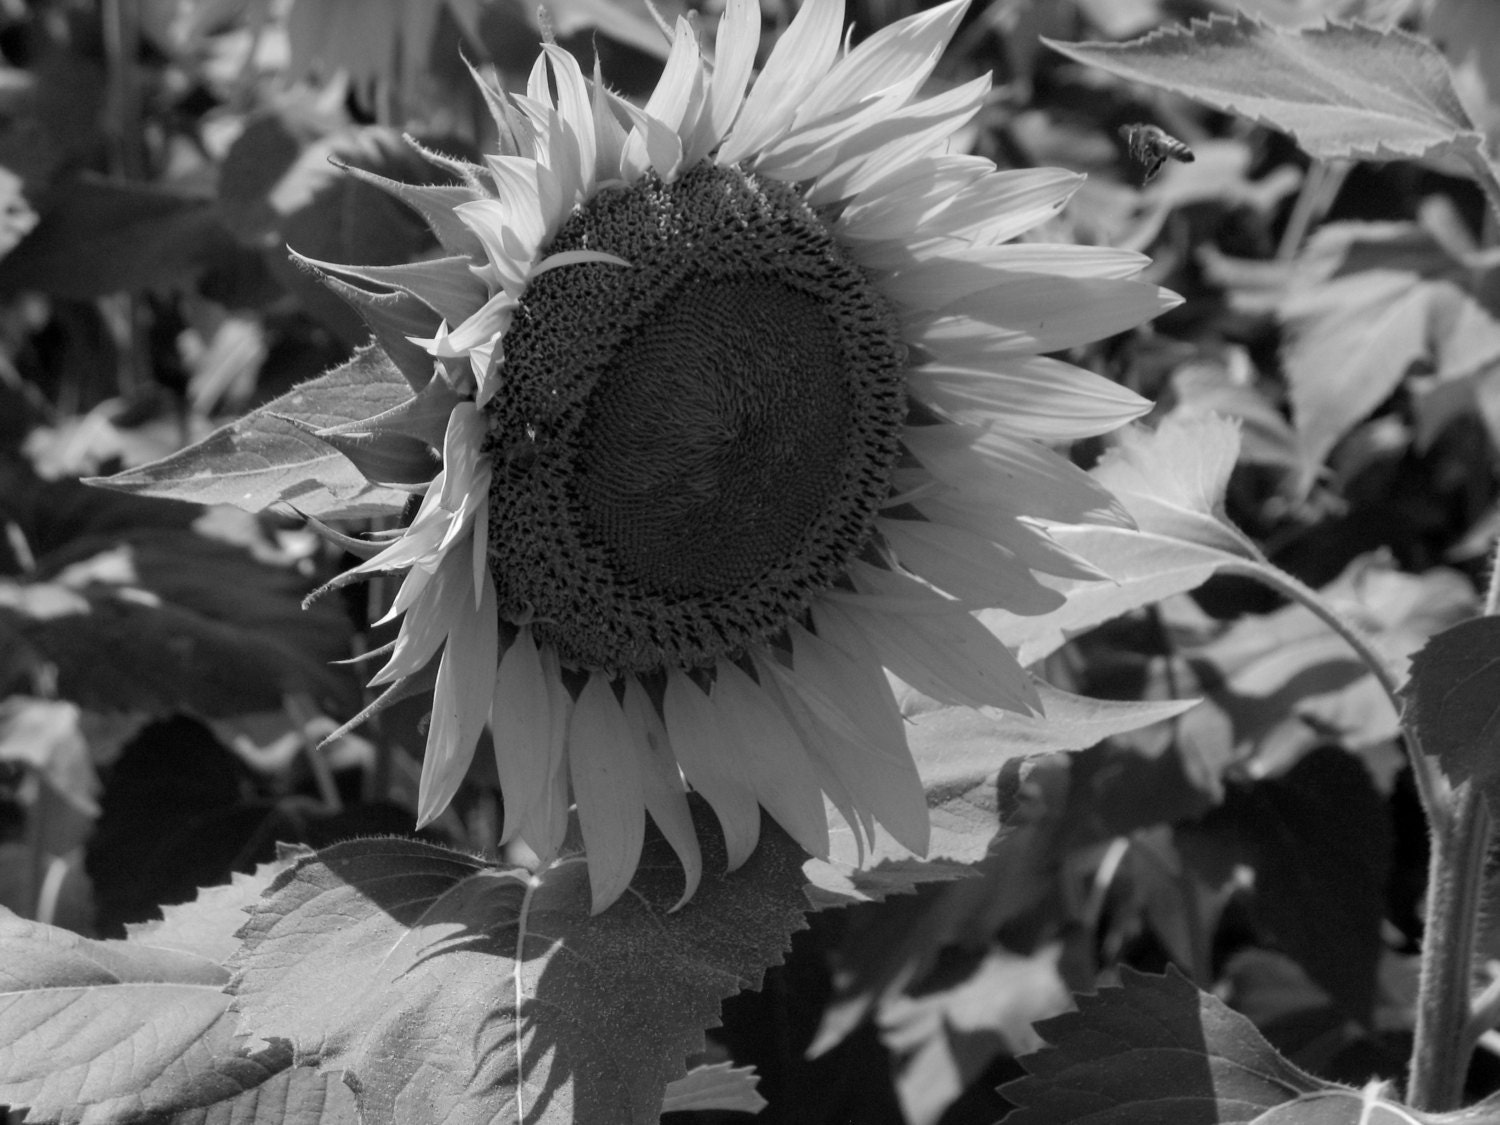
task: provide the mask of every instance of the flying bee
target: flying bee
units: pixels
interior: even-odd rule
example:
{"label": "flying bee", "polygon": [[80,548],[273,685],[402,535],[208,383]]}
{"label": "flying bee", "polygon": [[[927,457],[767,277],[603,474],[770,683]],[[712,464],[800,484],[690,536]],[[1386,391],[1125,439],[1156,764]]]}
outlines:
{"label": "flying bee", "polygon": [[1148,184],[1154,179],[1168,159],[1184,163],[1192,163],[1196,157],[1190,148],[1158,127],[1142,123],[1124,124],[1120,129],[1120,134],[1125,141],[1132,157],[1145,167],[1141,186]]}

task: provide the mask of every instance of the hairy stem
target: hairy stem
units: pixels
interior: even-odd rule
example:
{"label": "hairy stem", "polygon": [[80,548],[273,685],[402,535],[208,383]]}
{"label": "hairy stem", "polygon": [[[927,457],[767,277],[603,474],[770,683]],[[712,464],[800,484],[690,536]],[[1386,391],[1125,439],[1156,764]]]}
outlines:
{"label": "hairy stem", "polygon": [[[1474,1042],[1471,1013],[1476,949],[1486,860],[1491,834],[1491,817],[1484,794],[1472,780],[1454,789],[1446,821],[1431,823],[1431,847],[1425,921],[1408,1101],[1419,1110],[1444,1111],[1460,1107]],[[1490,577],[1484,610],[1491,617],[1500,609],[1500,543],[1492,548]]]}
{"label": "hairy stem", "polygon": [[1469,781],[1454,790],[1454,803],[1446,832],[1433,832],[1419,990],[1408,1102],[1421,1111],[1445,1111],[1460,1107],[1473,1044],[1468,1028],[1484,863],[1490,837],[1490,815],[1482,793]]}

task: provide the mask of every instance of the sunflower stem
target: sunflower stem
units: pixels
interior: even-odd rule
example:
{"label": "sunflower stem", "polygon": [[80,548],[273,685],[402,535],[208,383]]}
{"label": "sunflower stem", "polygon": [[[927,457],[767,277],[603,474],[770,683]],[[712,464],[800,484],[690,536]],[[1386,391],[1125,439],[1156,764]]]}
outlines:
{"label": "sunflower stem", "polygon": [[1433,831],[1414,1040],[1407,1101],[1418,1110],[1439,1112],[1460,1107],[1473,1044],[1468,1028],[1485,859],[1490,836],[1490,816],[1482,791],[1467,781],[1455,789],[1451,815],[1443,831]]}
{"label": "sunflower stem", "polygon": [[[1420,1111],[1443,1112],[1460,1106],[1476,1033],[1471,1012],[1475,958],[1485,866],[1491,835],[1491,818],[1483,793],[1470,782],[1453,787],[1422,749],[1419,730],[1404,717],[1400,725],[1430,833],[1431,845],[1416,1017],[1407,1102]],[[1238,562],[1224,569],[1258,579],[1307,608],[1348,643],[1374,675],[1400,716],[1403,710],[1396,675],[1362,632],[1306,585],[1267,562]],[[1493,616],[1500,608],[1500,545],[1496,543],[1484,612]]]}
{"label": "sunflower stem", "polygon": [[[1447,823],[1432,825],[1426,912],[1408,1100],[1417,1109],[1443,1111],[1460,1106],[1476,1036],[1472,1027],[1475,958],[1484,884],[1484,875],[1492,824],[1484,792],[1471,779],[1453,789]],[[1500,544],[1498,540],[1492,548],[1484,612],[1489,617],[1500,611]]]}

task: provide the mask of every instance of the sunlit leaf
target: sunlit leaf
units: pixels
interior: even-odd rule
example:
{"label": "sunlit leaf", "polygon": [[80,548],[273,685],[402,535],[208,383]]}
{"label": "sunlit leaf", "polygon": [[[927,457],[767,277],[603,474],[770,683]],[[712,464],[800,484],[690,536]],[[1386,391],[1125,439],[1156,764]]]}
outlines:
{"label": "sunlit leaf", "polygon": [[667,1083],[684,1075],[684,1059],[703,1046],[702,1030],[716,1022],[720,999],[758,983],[766,966],[779,961],[806,908],[801,850],[767,820],[752,858],[733,874],[724,875],[725,856],[707,820],[699,819],[706,873],[694,899],[670,914],[681,893],[682,872],[665,841],[651,838],[632,889],[608,910],[592,916],[586,866],[572,853],[532,875],[523,869],[496,867],[427,844],[389,839],[343,843],[302,861],[276,884],[248,923],[233,987],[244,1033],[288,1040],[303,1059],[350,1074],[366,1124],[440,1119],[452,1123],[493,1121],[501,1108],[528,1122],[656,1122]]}
{"label": "sunlit leaf", "polygon": [[728,1110],[754,1114],[765,1108],[767,1103],[757,1090],[759,1079],[752,1067],[735,1067],[729,1062],[710,1065],[699,1065],[683,1077],[668,1084],[662,1106],[662,1112],[705,1110]]}
{"label": "sunlit leaf", "polygon": [[1194,589],[1226,565],[1258,560],[1258,548],[1222,516],[1223,495],[1240,446],[1236,424],[1213,415],[1168,416],[1155,431],[1139,428],[1128,430],[1092,473],[1115,494],[1138,525],[1137,529],[1063,525],[1048,529],[1053,538],[1109,575],[1110,581],[1061,583],[1068,601],[1052,613],[1022,618],[997,609],[982,612],[979,617],[1008,644],[1017,647],[1020,661],[1029,665],[1058,649],[1070,636],[1171,595]]}
{"label": "sunlit leaf", "polygon": [[347,457],[284,418],[295,418],[318,429],[359,421],[395,408],[412,397],[408,381],[379,349],[370,346],[343,365],[304,384],[184,450],[155,463],[89,483],[133,494],[208,503],[224,503],[255,512],[280,503],[325,520],[399,514],[410,493],[371,484]]}
{"label": "sunlit leaf", "polygon": [[253,874],[235,873],[228,884],[200,889],[194,901],[163,907],[161,919],[127,926],[131,940],[156,948],[175,950],[225,964],[238,948],[239,942],[235,935],[246,920],[248,911],[282,871],[286,870],[304,849],[283,846],[283,854],[274,861],[258,865]]}
{"label": "sunlit leaf", "polygon": [[1482,139],[1454,92],[1445,59],[1429,42],[1401,31],[1335,23],[1299,30],[1275,27],[1243,13],[1165,29],[1126,44],[1047,42],[1066,56],[1125,78],[1163,88],[1286,133],[1314,158],[1384,161],[1422,158],[1440,160],[1494,184],[1494,174],[1482,153]]}
{"label": "sunlit leaf", "polygon": [[193,954],[131,942],[97,942],[0,912],[0,1015],[0,1100],[28,1109],[35,1120],[123,1122],[147,1113],[164,1113],[222,1102],[254,1087],[290,1063],[290,1051],[278,1046],[247,1054],[235,1047],[227,997],[222,990],[229,973],[215,962]]}

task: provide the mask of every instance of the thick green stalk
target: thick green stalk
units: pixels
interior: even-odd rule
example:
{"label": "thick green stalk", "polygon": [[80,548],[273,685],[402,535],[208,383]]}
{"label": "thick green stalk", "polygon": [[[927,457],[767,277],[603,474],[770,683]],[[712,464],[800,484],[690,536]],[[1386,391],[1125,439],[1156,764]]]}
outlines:
{"label": "thick green stalk", "polygon": [[[1424,935],[1408,1100],[1417,1110],[1444,1111],[1460,1107],[1474,1042],[1471,1020],[1476,947],[1485,869],[1491,834],[1491,817],[1483,792],[1468,781],[1452,791],[1446,820],[1431,823],[1431,846]],[[1500,611],[1500,544],[1492,547],[1490,575],[1484,610],[1490,617]]]}
{"label": "thick green stalk", "polygon": [[1445,831],[1433,831],[1414,1043],[1407,1100],[1415,1109],[1441,1112],[1460,1107],[1473,1044],[1468,1028],[1485,861],[1490,835],[1490,815],[1482,792],[1468,781],[1455,789]]}
{"label": "thick green stalk", "polygon": [[[1469,783],[1453,788],[1432,759],[1423,752],[1418,730],[1403,720],[1403,734],[1416,785],[1429,824],[1431,849],[1415,1032],[1407,1099],[1412,1107],[1429,1112],[1459,1108],[1475,1037],[1470,1015],[1484,870],[1491,834],[1491,818],[1483,794]],[[1389,666],[1364,635],[1304,584],[1267,563],[1253,561],[1226,568],[1259,579],[1306,607],[1348,642],[1368,666],[1400,714],[1403,710],[1399,684]],[[1500,608],[1500,561],[1492,560],[1492,574],[1484,611],[1493,616]]]}

